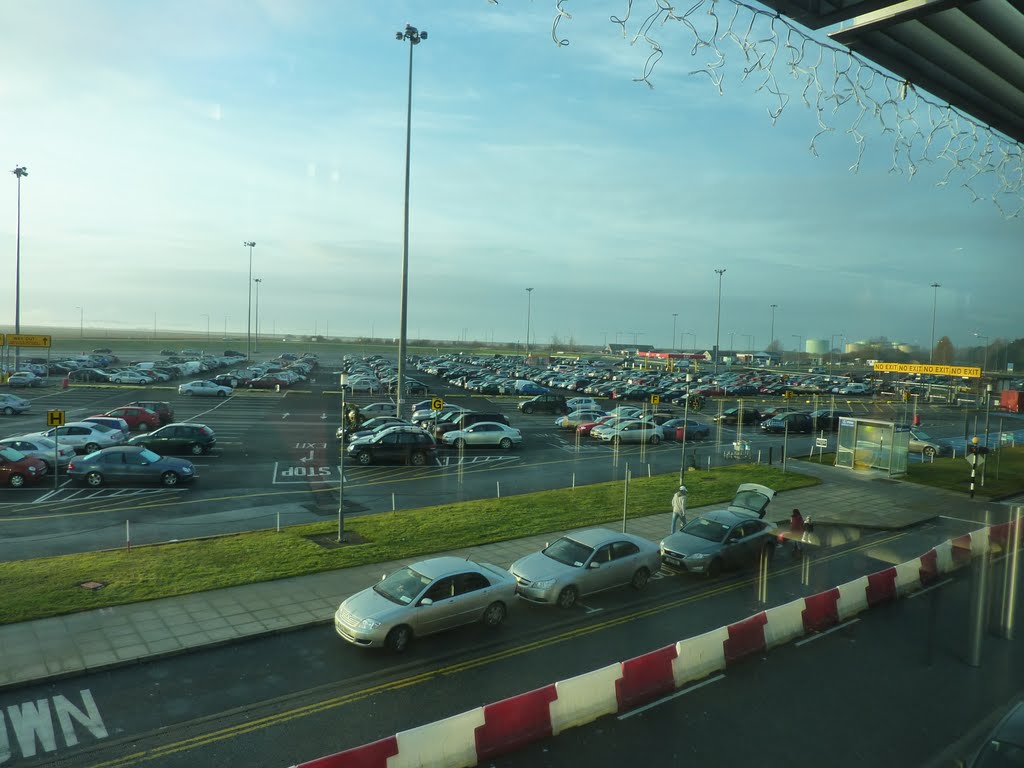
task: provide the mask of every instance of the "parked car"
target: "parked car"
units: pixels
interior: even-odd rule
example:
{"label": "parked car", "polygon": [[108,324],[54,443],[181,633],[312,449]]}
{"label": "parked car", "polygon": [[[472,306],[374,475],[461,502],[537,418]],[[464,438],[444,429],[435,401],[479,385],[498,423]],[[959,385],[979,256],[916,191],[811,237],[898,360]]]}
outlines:
{"label": "parked car", "polygon": [[582,409],[571,412],[566,415],[557,417],[555,421],[555,426],[561,429],[574,430],[582,424],[589,423],[606,415],[605,411],[597,409]]}
{"label": "parked car", "polygon": [[461,406],[445,403],[440,410],[435,411],[430,409],[429,406],[425,408],[415,408],[410,420],[415,425],[420,425],[424,423],[439,420],[442,415],[451,412],[462,412],[470,410]]}
{"label": "parked car", "polygon": [[91,453],[102,448],[120,444],[124,439],[123,433],[119,430],[103,424],[84,422],[69,422],[63,426],[40,432],[30,434],[25,437],[45,437],[53,439],[56,434],[58,443],[70,446],[79,453]]}
{"label": "parked car", "polygon": [[456,415],[445,421],[439,422],[435,425],[433,434],[438,439],[448,432],[458,430],[463,430],[474,424],[484,422],[495,422],[501,424],[508,425],[508,419],[504,414],[496,412],[485,412],[467,411]]}
{"label": "parked car", "polygon": [[373,586],[355,594],[341,603],[334,616],[335,631],[346,641],[362,647],[386,647],[395,652],[404,652],[414,637],[427,635],[447,629],[478,622],[490,627],[500,626],[507,614],[507,606],[515,598],[515,582],[509,574],[496,566],[448,556],[417,562],[397,570]]}
{"label": "parked car", "polygon": [[628,420],[620,423],[615,426],[600,432],[600,437],[604,442],[621,443],[648,443],[652,445],[658,445],[662,439],[662,430],[660,426],[646,421],[636,420]]}
{"label": "parked car", "polygon": [[747,482],[739,486],[736,496],[728,508],[706,512],[688,522],[683,529],[663,539],[660,544],[662,559],[665,565],[676,570],[693,573],[702,573],[714,578],[726,568],[735,568],[772,556],[777,542],[776,525],[763,520],[767,507],[776,492],[762,485]]}
{"label": "parked car", "polygon": [[660,571],[661,557],[657,545],[640,537],[603,528],[593,528],[565,536],[548,545],[539,552],[528,555],[514,562],[509,570],[516,581],[516,591],[524,600],[544,604],[556,604],[564,609],[573,606],[581,596],[628,584],[637,590],[643,589],[652,574]]}
{"label": "parked car", "polygon": [[394,416],[382,416],[368,419],[360,424],[356,429],[352,430],[346,429],[345,423],[338,427],[336,431],[336,438],[345,442],[364,437],[390,426],[402,425],[411,426],[409,421]]}
{"label": "parked car", "polygon": [[130,430],[126,421],[122,418],[103,415],[84,417],[81,421],[93,424],[103,425],[115,430],[122,432],[123,439],[127,440]]}
{"label": "parked car", "polygon": [[80,368],[80,369],[70,372],[67,377],[71,383],[104,383],[109,381],[109,377],[108,373],[96,368]]}
{"label": "parked car", "polygon": [[38,375],[27,371],[22,371],[11,374],[8,379],[8,385],[12,388],[26,388],[30,387],[34,388],[43,386],[45,383],[45,379]]}
{"label": "parked car", "polygon": [[15,488],[20,488],[27,484],[33,484],[39,482],[47,476],[47,465],[41,460],[27,455],[10,447],[0,447],[0,484]]}
{"label": "parked car", "polygon": [[151,383],[151,379],[142,373],[138,371],[119,370],[111,373],[108,379],[110,383],[118,384],[137,385],[145,385]]}
{"label": "parked car", "polygon": [[214,431],[206,425],[194,422],[170,423],[148,433],[138,435],[128,440],[128,445],[145,447],[161,455],[183,453],[198,455],[209,453],[217,443]]}
{"label": "parked car", "polygon": [[707,425],[692,419],[675,418],[667,421],[662,424],[663,439],[668,440],[680,440],[685,436],[685,440],[700,440],[707,439],[710,435],[710,427]]}
{"label": "parked car", "polygon": [[498,422],[486,421],[474,423],[463,429],[458,429],[444,433],[441,438],[443,444],[453,446],[457,448],[472,446],[491,446],[507,450],[522,443],[523,438],[520,430]]}
{"label": "parked car", "polygon": [[31,402],[12,394],[4,393],[0,393],[0,413],[8,416],[28,412],[31,408]]}
{"label": "parked car", "polygon": [[188,396],[208,396],[225,397],[233,394],[233,389],[230,387],[219,385],[207,380],[196,380],[178,386],[178,393]]}
{"label": "parked car", "polygon": [[174,422],[174,411],[172,406],[169,402],[163,401],[132,401],[127,405],[145,408],[157,414],[161,425],[169,424]]}
{"label": "parked car", "polygon": [[994,727],[985,739],[983,744],[967,763],[968,768],[1014,768],[1024,764],[1024,701],[1018,701]]}
{"label": "parked car", "polygon": [[422,466],[436,461],[436,444],[432,436],[418,427],[395,426],[384,429],[369,436],[355,439],[346,448],[346,456],[357,463],[366,465],[378,462],[401,462],[415,466]]}
{"label": "parked car", "polygon": [[535,396],[530,399],[519,403],[517,407],[524,414],[540,413],[563,414],[568,414],[570,409],[564,396],[550,393],[545,393]]}
{"label": "parked car", "polygon": [[910,431],[910,439],[907,452],[921,455],[926,458],[931,458],[937,456],[952,455],[952,449],[950,446],[941,444],[925,432],[913,427]]}
{"label": "parked car", "polygon": [[275,374],[265,374],[265,375],[254,378],[248,382],[247,387],[255,389],[270,389],[285,388],[289,386],[289,380],[282,376]]}
{"label": "parked car", "polygon": [[193,481],[197,476],[195,466],[188,460],[162,456],[142,446],[130,445],[105,448],[73,460],[68,467],[68,474],[71,479],[95,487],[108,483],[158,482],[167,487],[175,486],[180,483]]}
{"label": "parked car", "polygon": [[378,402],[368,404],[364,406],[359,406],[359,410],[362,415],[368,418],[379,416],[387,416],[396,417],[396,404],[391,402]]}
{"label": "parked car", "polygon": [[595,411],[603,411],[604,410],[595,398],[591,397],[575,397],[567,400],[566,405],[574,411],[590,410]]}
{"label": "parked car", "polygon": [[46,464],[48,472],[52,473],[55,467],[65,469],[67,465],[76,454],[73,448],[62,444],[56,445],[51,439],[42,437],[25,437],[6,438],[0,442],[0,447],[9,447],[31,457],[40,459]]}
{"label": "parked car", "polygon": [[788,412],[779,414],[761,423],[760,427],[764,432],[769,433],[809,433],[813,431],[814,422],[809,414],[800,412]]}
{"label": "parked car", "polygon": [[160,427],[160,418],[157,413],[141,406],[121,406],[105,413],[104,415],[120,418],[126,421],[129,429],[133,431],[147,431]]}
{"label": "parked car", "polygon": [[812,412],[809,414],[811,418],[815,423],[816,430],[821,431],[837,431],[840,418],[852,418],[854,414],[850,411],[837,409],[823,408]]}
{"label": "parked car", "polygon": [[723,425],[757,425],[760,420],[760,413],[758,409],[753,406],[746,405],[741,407],[736,407],[725,409],[720,415],[715,417],[714,421]]}

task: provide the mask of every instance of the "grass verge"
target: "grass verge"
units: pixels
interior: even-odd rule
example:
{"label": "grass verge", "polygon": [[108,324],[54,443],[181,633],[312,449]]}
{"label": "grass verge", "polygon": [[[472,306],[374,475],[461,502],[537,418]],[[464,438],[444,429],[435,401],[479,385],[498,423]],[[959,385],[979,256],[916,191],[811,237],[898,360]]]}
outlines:
{"label": "grass verge", "polygon": [[[365,516],[347,520],[346,527],[361,543],[326,549],[312,539],[336,533],[336,522],[326,522],[290,527],[280,532],[266,531],[137,548],[0,563],[0,584],[5,598],[0,623],[13,623],[80,611],[436,553],[510,539],[621,520],[624,488],[620,481],[601,484]],[[687,474],[690,508],[731,500],[740,482],[759,482],[780,491],[818,484],[816,479],[766,466],[746,465]],[[675,473],[634,479],[630,483],[627,517],[637,517],[668,511],[679,478]],[[91,580],[106,584],[101,590],[88,591],[78,585]]]}

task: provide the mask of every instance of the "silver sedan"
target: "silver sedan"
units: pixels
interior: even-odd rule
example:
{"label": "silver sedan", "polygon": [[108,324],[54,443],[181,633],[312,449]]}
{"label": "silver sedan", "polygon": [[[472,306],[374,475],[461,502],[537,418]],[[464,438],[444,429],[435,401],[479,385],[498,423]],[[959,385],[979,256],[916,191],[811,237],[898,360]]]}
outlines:
{"label": "silver sedan", "polygon": [[481,446],[488,446],[497,447],[507,450],[522,443],[523,438],[520,430],[497,422],[479,422],[461,430],[456,430],[444,433],[441,439],[444,444],[456,447]]}
{"label": "silver sedan", "polygon": [[51,439],[43,437],[25,437],[11,438],[0,441],[0,447],[12,448],[28,456],[42,460],[47,466],[47,470],[52,473],[54,469],[54,463],[56,457],[57,466],[64,470],[76,455],[75,451],[72,447],[62,444],[57,447]]}
{"label": "silver sedan", "polygon": [[476,622],[492,628],[500,625],[506,616],[508,603],[515,597],[515,582],[507,572],[493,565],[475,562],[451,556],[423,560],[392,573],[375,585],[343,601],[334,616],[335,630],[347,642],[364,647],[385,646],[396,652],[404,652],[413,638]]}
{"label": "silver sedan", "polygon": [[509,569],[516,582],[516,591],[523,598],[532,602],[557,605],[564,608],[572,607],[580,596],[628,584],[637,590],[644,589],[651,575],[661,569],[661,557],[659,548],[655,543],[637,536],[601,528],[595,528],[577,532],[559,539],[541,551],[517,560]]}
{"label": "silver sedan", "polygon": [[179,385],[177,393],[190,396],[210,396],[225,397],[230,395],[234,392],[231,387],[220,385],[208,380],[196,380],[185,384]]}
{"label": "silver sedan", "polygon": [[663,431],[659,425],[639,420],[621,422],[611,429],[602,430],[600,436],[603,441],[615,443],[644,443],[657,444],[661,442]]}

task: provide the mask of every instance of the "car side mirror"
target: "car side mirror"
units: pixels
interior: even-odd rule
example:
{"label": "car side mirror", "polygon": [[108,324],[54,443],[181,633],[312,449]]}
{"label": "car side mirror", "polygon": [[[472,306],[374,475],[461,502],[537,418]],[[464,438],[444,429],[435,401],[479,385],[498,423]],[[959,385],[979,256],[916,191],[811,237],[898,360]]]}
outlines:
{"label": "car side mirror", "polygon": [[589,568],[593,569],[597,569],[600,568],[601,563],[594,561],[593,561],[589,564]]}
{"label": "car side mirror", "polygon": [[433,604],[433,600],[431,598],[425,597],[420,601],[419,605],[424,606],[429,606]]}

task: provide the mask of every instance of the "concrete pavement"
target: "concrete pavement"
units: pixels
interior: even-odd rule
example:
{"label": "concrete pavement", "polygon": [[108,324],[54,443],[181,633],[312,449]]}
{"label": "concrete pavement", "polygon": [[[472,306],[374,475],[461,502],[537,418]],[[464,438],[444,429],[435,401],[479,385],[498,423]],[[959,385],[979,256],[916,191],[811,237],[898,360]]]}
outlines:
{"label": "concrete pavement", "polygon": [[[340,601],[376,582],[383,575],[412,560],[369,565],[71,614],[16,624],[0,625],[0,690],[61,678],[260,636],[331,622]],[[780,493],[769,508],[768,519],[786,522],[793,507],[820,523],[861,528],[905,528],[942,514],[980,520],[986,506],[1000,506],[953,493],[810,462],[790,461],[788,470],[811,474],[822,480],[819,486]],[[507,567],[516,559],[537,550],[562,533],[552,533],[457,550],[450,554]],[[657,541],[669,532],[669,498],[665,501],[666,512],[628,521],[628,531]]]}

